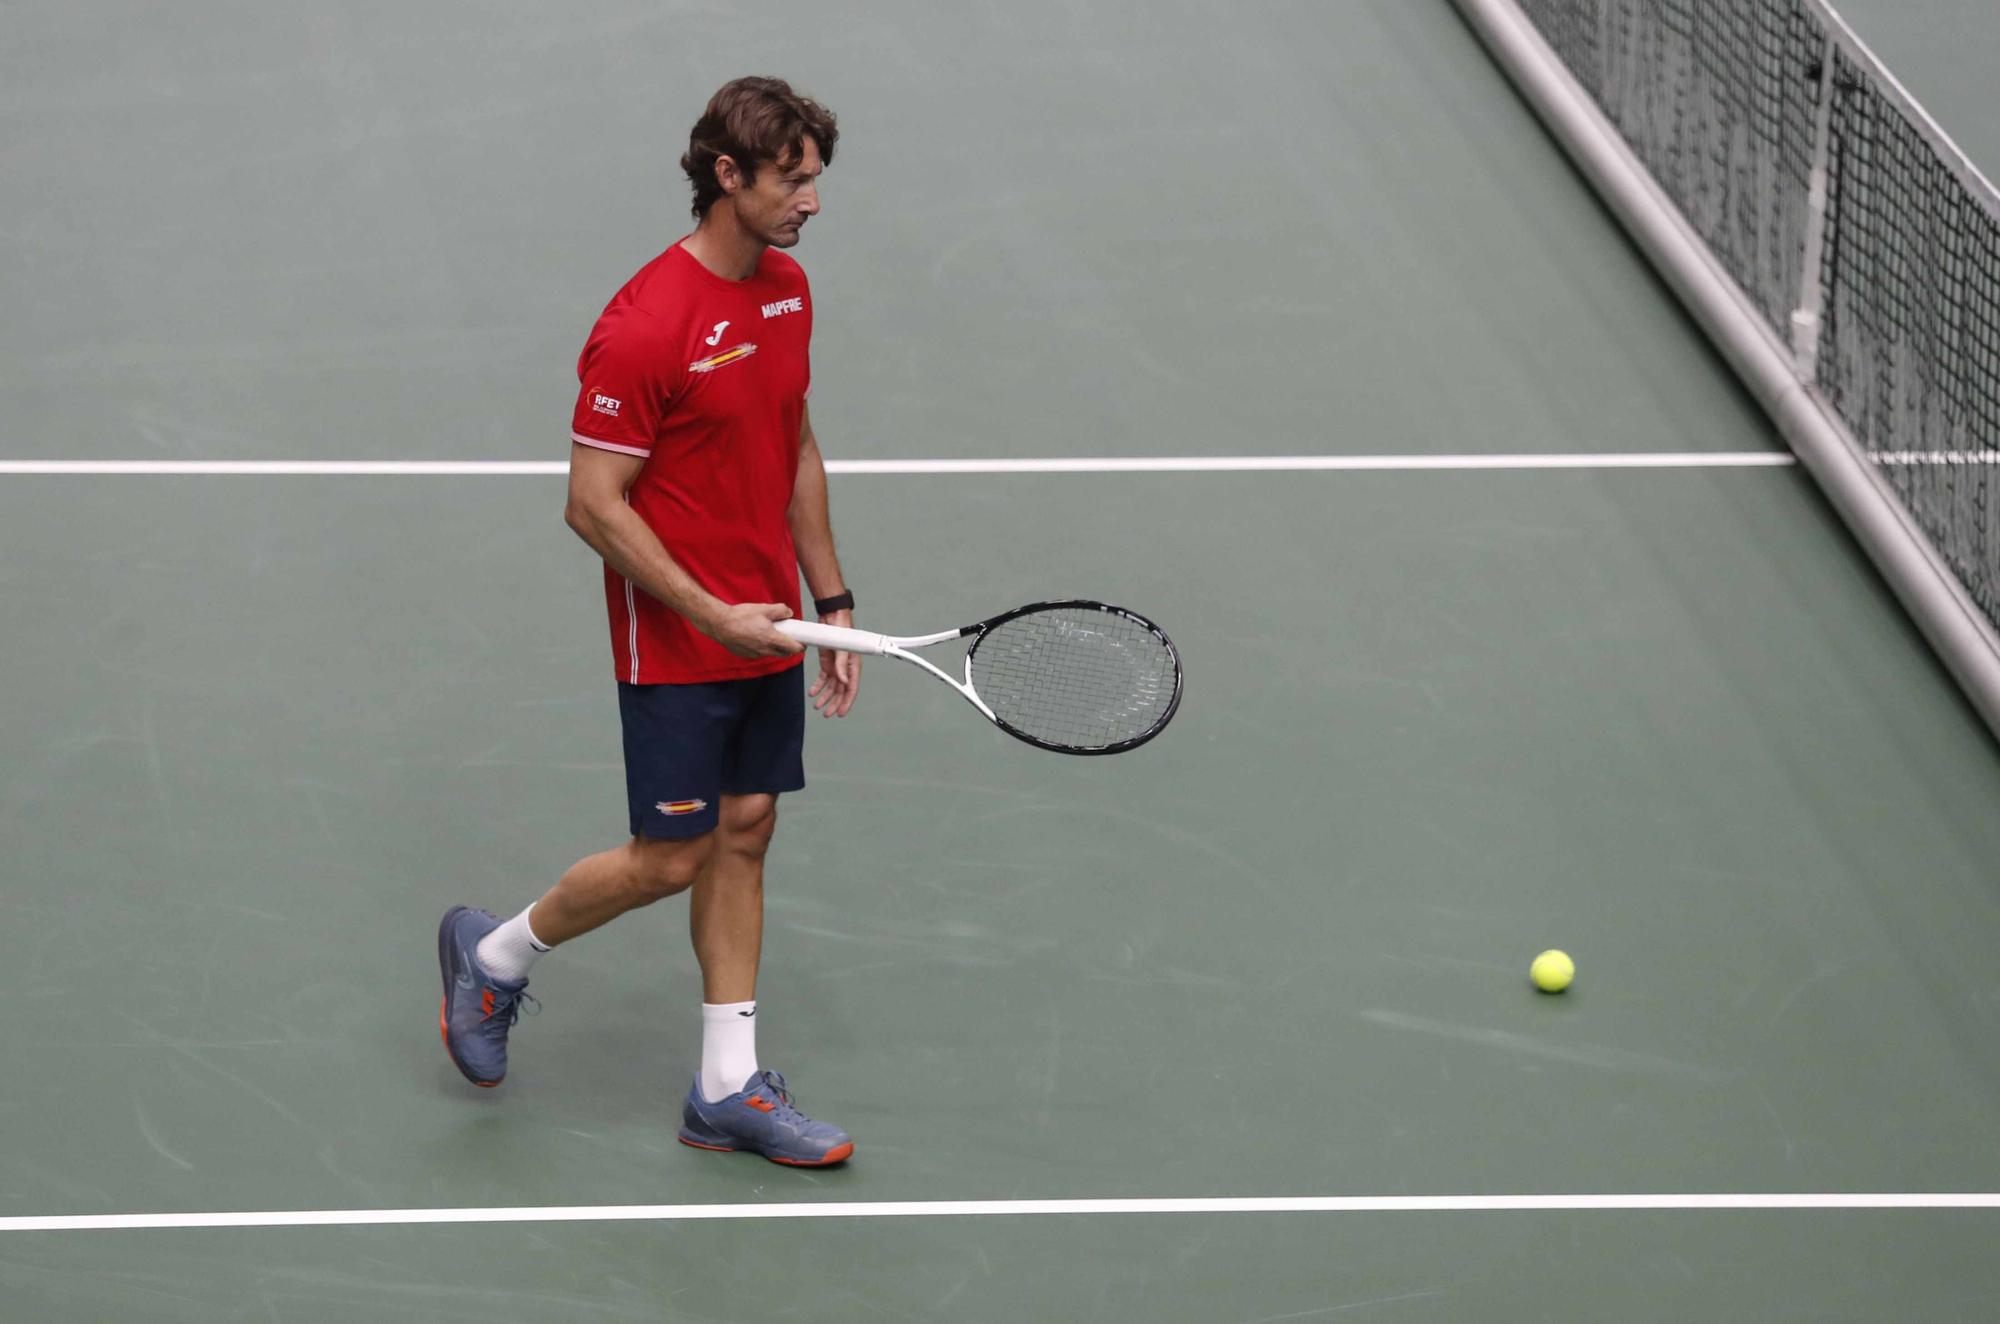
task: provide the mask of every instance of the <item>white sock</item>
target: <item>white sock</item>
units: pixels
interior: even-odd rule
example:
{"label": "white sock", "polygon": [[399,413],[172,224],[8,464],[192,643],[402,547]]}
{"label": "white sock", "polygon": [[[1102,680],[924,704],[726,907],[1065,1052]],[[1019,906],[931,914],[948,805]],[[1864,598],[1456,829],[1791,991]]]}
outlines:
{"label": "white sock", "polygon": [[524,980],[536,959],[552,949],[537,938],[530,924],[531,906],[481,939],[476,949],[477,961],[495,978],[509,982]]}
{"label": "white sock", "polygon": [[706,1102],[715,1103],[742,1089],[745,1082],[758,1071],[755,1043],[756,1001],[702,1005],[703,1031],[702,1061],[699,1075],[701,1092]]}

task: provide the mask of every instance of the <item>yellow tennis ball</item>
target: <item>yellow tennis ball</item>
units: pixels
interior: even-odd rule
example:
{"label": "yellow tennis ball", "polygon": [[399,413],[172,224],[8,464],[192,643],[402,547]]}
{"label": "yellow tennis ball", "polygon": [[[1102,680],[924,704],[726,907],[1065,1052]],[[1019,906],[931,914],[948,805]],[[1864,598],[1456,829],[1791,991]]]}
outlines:
{"label": "yellow tennis ball", "polygon": [[1547,993],[1560,993],[1569,986],[1575,974],[1574,962],[1567,954],[1559,950],[1550,949],[1541,953],[1532,962],[1530,972],[1531,980],[1538,989]]}

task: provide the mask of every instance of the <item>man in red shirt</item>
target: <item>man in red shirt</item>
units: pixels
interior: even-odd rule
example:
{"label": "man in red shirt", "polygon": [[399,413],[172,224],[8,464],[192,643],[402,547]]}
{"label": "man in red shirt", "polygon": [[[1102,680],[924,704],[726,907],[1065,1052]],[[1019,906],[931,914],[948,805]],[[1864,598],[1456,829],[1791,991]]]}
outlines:
{"label": "man in red shirt", "polygon": [[581,352],[566,521],[602,557],[624,736],[631,840],[574,864],[544,896],[512,919],[455,906],[440,924],[441,1030],[454,1063],[474,1084],[497,1085],[505,1074],[507,1036],[525,992],[528,968],[539,955],[634,908],[691,889],[691,932],[704,983],[702,1062],[684,1106],[680,1139],[699,1148],[752,1150],[780,1162],[817,1166],[846,1160],[854,1147],[843,1131],[798,1112],[780,1075],[759,1069],[755,1048],[755,990],[762,931],[762,871],[780,794],[804,786],[801,749],[806,698],[825,716],[845,716],[857,694],[859,658],[825,651],[809,695],[799,646],[773,625],[799,613],[802,569],[823,622],[851,625],[852,595],[845,589],[830,528],[823,464],[807,413],[812,305],[806,278],[787,250],[820,207],[815,179],[835,152],[835,117],[776,78],[741,78],[720,88],[695,126],[682,164],[694,186],[697,229],[642,268],[606,306]]}

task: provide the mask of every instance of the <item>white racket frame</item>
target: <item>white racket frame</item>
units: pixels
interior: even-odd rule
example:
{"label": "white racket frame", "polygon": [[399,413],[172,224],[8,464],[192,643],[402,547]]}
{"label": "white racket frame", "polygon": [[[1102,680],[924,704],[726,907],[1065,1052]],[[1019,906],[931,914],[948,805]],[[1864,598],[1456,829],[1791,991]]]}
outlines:
{"label": "white racket frame", "polygon": [[889,636],[877,633],[786,618],[774,623],[778,631],[805,645],[866,655],[892,656],[917,665],[957,691],[987,719],[999,725],[999,719],[977,694],[971,683],[971,653],[965,658],[965,680],[961,683],[927,660],[908,650],[920,648],[960,638],[979,627],[968,627],[920,636]]}

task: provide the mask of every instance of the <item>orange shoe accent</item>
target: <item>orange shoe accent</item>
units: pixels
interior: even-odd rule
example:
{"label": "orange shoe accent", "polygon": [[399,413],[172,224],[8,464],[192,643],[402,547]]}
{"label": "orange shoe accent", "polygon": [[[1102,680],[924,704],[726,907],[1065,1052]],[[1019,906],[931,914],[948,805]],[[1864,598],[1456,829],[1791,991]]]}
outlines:
{"label": "orange shoe accent", "polygon": [[[447,1017],[448,997],[441,999],[439,1019],[440,1035],[449,1054],[450,1051],[449,1029]],[[493,1088],[500,1084],[500,1079],[491,1081],[475,1081],[471,1082],[483,1088]],[[456,1066],[457,1060],[454,1055],[453,1060]]]}
{"label": "orange shoe accent", "polygon": [[[854,1144],[850,1142],[837,1147],[821,1158],[814,1160],[799,1160],[760,1155],[774,1162],[789,1166],[806,1167],[828,1166],[845,1161],[853,1154]],[[679,1142],[687,1146],[711,1152],[758,1152],[753,1150],[745,1151],[729,1146],[709,1145],[677,1135]]]}
{"label": "orange shoe accent", "polygon": [[816,1160],[798,1160],[773,1157],[771,1161],[790,1166],[810,1167],[825,1166],[844,1161],[850,1157],[854,1148],[853,1143],[849,1142],[834,1148],[821,1158]]}
{"label": "orange shoe accent", "polygon": [[758,1097],[750,1097],[743,1100],[746,1105],[756,1110],[767,1114],[775,1111],[775,1104],[768,1100]]}
{"label": "orange shoe accent", "polygon": [[485,1017],[490,1018],[495,1012],[494,990],[490,987],[485,987],[482,993],[482,1008]]}
{"label": "orange shoe accent", "polygon": [[684,1136],[677,1136],[681,1143],[688,1146],[712,1152],[736,1152],[731,1147],[706,1145],[696,1141],[688,1139]]}

